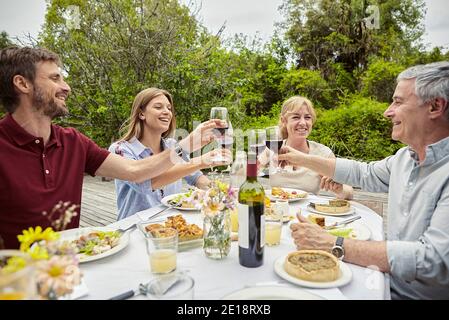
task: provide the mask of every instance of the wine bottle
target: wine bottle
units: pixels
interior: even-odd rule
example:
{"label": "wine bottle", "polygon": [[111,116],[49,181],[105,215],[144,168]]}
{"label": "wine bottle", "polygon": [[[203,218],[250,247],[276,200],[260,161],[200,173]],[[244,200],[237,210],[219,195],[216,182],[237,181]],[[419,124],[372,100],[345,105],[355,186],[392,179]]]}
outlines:
{"label": "wine bottle", "polygon": [[257,180],[257,173],[256,154],[252,152],[248,152],[247,179],[240,187],[238,197],[238,202],[237,206],[238,210],[239,232],[239,262],[242,266],[249,267],[260,267],[263,263],[263,259],[265,240],[265,227],[264,204],[265,194],[263,186]]}

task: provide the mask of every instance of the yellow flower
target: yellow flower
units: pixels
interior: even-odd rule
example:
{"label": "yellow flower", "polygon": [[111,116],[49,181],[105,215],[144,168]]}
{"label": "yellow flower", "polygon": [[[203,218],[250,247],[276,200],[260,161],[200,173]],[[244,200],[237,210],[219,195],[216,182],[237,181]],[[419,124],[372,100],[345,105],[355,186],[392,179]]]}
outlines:
{"label": "yellow flower", "polygon": [[219,190],[224,193],[227,193],[229,188],[229,185],[223,182],[219,181],[217,181],[217,185]]}
{"label": "yellow flower", "polygon": [[26,267],[26,261],[23,257],[17,256],[11,256],[7,261],[6,266],[0,269],[0,273],[9,274],[14,273]]}
{"label": "yellow flower", "polygon": [[42,240],[49,242],[56,240],[60,237],[59,233],[53,231],[51,227],[46,228],[42,233],[42,228],[38,225],[34,230],[31,226],[28,230],[23,230],[23,235],[18,235],[18,239],[20,243],[20,250],[24,252],[29,251],[30,247],[33,243],[38,242]]}
{"label": "yellow flower", "polygon": [[28,254],[30,255],[33,260],[44,260],[49,259],[49,257],[48,250],[44,247],[37,245],[38,246],[34,246],[28,250]]}

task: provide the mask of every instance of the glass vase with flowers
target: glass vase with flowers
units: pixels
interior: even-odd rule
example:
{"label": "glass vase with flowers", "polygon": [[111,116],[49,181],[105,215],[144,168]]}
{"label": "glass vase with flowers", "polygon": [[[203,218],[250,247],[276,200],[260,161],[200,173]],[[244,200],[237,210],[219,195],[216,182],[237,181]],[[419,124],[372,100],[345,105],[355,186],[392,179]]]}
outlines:
{"label": "glass vase with flowers", "polygon": [[236,200],[236,194],[229,184],[223,182],[217,179],[212,181],[210,188],[206,191],[202,200],[201,210],[203,215],[203,227],[204,241],[203,248],[206,256],[212,259],[223,259],[229,254],[231,245],[231,219],[230,215],[231,211],[235,210]]}

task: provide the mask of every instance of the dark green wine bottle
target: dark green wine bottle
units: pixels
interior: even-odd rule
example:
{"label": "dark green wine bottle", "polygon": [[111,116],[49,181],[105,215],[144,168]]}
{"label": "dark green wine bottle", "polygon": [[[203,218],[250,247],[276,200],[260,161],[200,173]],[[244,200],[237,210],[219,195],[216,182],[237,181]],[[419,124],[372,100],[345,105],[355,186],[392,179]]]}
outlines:
{"label": "dark green wine bottle", "polygon": [[257,173],[256,154],[248,152],[247,179],[241,186],[239,190],[238,199],[239,241],[239,262],[242,266],[249,267],[260,267],[263,263],[263,259],[265,240],[265,227],[264,204],[265,194],[263,186],[257,180]]}

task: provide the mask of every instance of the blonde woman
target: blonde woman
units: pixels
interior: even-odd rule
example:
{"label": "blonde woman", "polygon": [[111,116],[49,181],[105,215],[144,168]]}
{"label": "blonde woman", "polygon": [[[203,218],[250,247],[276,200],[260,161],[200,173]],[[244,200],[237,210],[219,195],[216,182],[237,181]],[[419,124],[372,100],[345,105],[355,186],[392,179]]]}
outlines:
{"label": "blonde woman", "polygon": [[[311,132],[316,120],[316,113],[310,100],[300,96],[293,96],[283,103],[279,120],[279,124],[284,146],[289,146],[305,153],[317,155],[330,158],[336,158],[331,149],[324,145],[307,139]],[[281,171],[270,170],[270,186],[294,188],[317,194],[321,189],[335,193],[337,198],[344,199],[352,199],[353,193],[353,187],[337,183],[328,177],[321,176],[315,172],[304,167],[285,166],[285,170]],[[262,166],[268,165],[270,157],[272,159],[270,150],[266,149],[264,153],[260,156],[259,161]]]}
{"label": "blonde woman", "polygon": [[[135,98],[132,106],[131,115],[124,128],[126,132],[120,139],[109,147],[109,151],[131,159],[137,160],[153,156],[175,145],[176,141],[171,138],[176,128],[176,123],[174,105],[171,94],[165,90],[156,88],[149,88],[140,92]],[[188,154],[183,154],[183,159],[187,162],[176,165],[163,174],[141,183],[137,183],[116,179],[115,183],[117,195],[117,204],[119,213],[118,220],[125,218],[137,212],[160,204],[162,198],[168,195],[181,192],[183,178],[191,185],[204,189],[209,185],[210,181],[200,170],[212,165],[216,166],[225,164],[210,161],[218,151],[212,151],[202,156],[191,160]],[[230,160],[229,151],[223,150],[223,155]]]}

